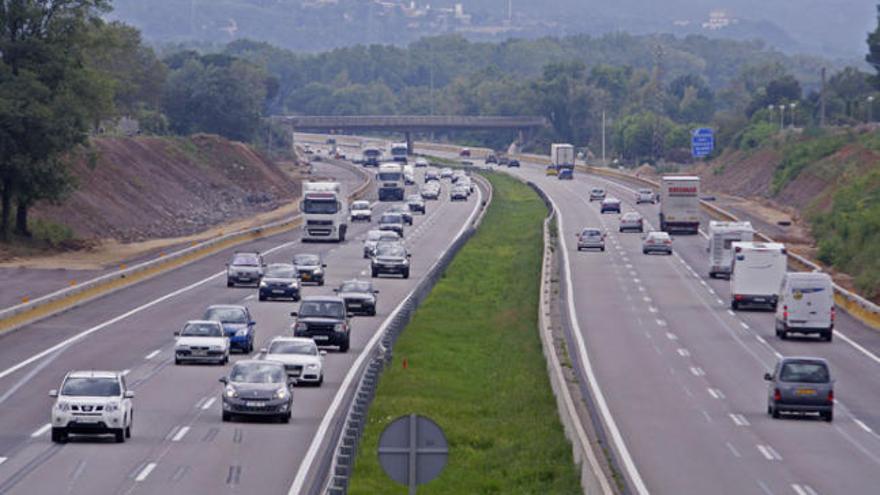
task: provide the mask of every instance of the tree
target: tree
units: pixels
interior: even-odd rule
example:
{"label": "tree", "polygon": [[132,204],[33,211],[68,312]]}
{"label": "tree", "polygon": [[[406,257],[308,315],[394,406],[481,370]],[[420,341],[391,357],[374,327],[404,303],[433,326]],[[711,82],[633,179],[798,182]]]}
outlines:
{"label": "tree", "polygon": [[16,201],[16,232],[28,236],[28,209],[34,202],[44,199],[57,199],[70,183],[61,156],[86,141],[89,124],[94,115],[92,109],[105,99],[105,88],[98,80],[94,71],[86,66],[84,52],[88,30],[102,23],[100,15],[110,9],[108,0],[0,0],[0,120],[0,234],[5,238],[8,234],[12,212],[12,202]]}

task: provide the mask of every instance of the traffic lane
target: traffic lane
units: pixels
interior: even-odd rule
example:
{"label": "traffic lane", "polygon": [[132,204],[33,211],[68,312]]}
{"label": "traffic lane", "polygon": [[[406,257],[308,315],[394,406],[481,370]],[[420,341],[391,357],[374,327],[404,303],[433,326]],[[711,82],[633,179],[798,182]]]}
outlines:
{"label": "traffic lane", "polygon": [[[299,237],[301,230],[295,230],[221,251],[184,266],[129,287],[114,291],[96,300],[27,326],[0,338],[0,386],[11,377],[3,372],[48,348],[95,326],[95,322],[102,322],[131,311],[136,310],[156,299],[155,294],[168,294],[218,273],[235,251],[253,250],[264,252]],[[322,169],[327,173],[340,169],[343,177],[354,177],[354,172],[341,166],[324,164]]]}
{"label": "traffic lane", "polygon": [[[557,202],[565,232],[563,238],[568,247],[577,311],[587,346],[591,351],[597,377],[603,388],[612,413],[647,485],[658,493],[716,493],[718,486],[728,486],[749,474],[738,464],[711,476],[690,474],[711,472],[711,467],[728,462],[729,452],[717,429],[707,423],[701,410],[693,405],[694,398],[685,371],[676,366],[677,362],[664,358],[671,350],[664,330],[646,310],[645,293],[629,283],[631,258],[618,249],[614,232],[610,235],[605,253],[593,251],[577,252],[574,233],[584,226],[598,226],[602,223],[598,213],[580,203],[582,199],[547,179],[535,178]],[[669,461],[688,458],[699,451],[700,457],[688,466],[689,476],[682,476],[681,465],[669,470]],[[668,417],[680,418],[680,422],[669,422]]]}
{"label": "traffic lane", "polygon": [[[741,411],[729,412],[752,423],[767,443],[758,445],[777,446],[782,457],[794,450],[796,456],[789,455],[787,464],[798,474],[791,481],[808,479],[808,483],[802,486],[821,487],[825,481],[813,474],[813,458],[803,452],[835,452],[833,461],[826,461],[823,466],[840,461],[843,465],[829,468],[839,473],[848,473],[851,483],[846,487],[854,493],[876,483],[878,479],[857,475],[867,469],[876,470],[876,463],[879,456],[877,437],[864,429],[864,420],[848,417],[854,408],[848,404],[848,397],[838,391],[838,424],[833,427],[829,425],[815,425],[808,421],[796,422],[780,427],[766,415],[766,386],[759,377],[775,363],[778,346],[767,338],[753,332],[747,318],[727,313],[726,304],[720,304],[718,292],[707,284],[686,262],[676,263],[677,258],[667,258],[666,263],[679,272],[680,280],[691,281],[687,288],[693,301],[700,301],[704,308],[697,313],[686,312],[682,316],[664,319],[670,327],[689,328],[698,333],[692,339],[705,335],[706,329],[720,329],[733,337],[737,344],[752,357],[753,367],[741,366],[744,361],[728,359],[732,355],[728,346],[702,345],[696,350],[681,347],[690,356],[699,355],[713,366],[704,368],[710,377],[715,369],[724,383],[714,391],[721,394],[727,393],[727,399],[736,404]],[[705,252],[699,239],[692,237],[678,237],[677,252],[688,251],[693,256],[705,261]],[[682,292],[681,288],[675,290],[658,289],[650,292],[660,294],[655,303],[661,314],[675,307],[674,302],[662,300]],[[854,394],[856,398],[868,398],[870,411],[876,411],[876,394],[866,394],[862,391]],[[637,253],[641,246],[639,236],[631,236],[631,249]],[[799,349],[780,349],[780,354],[797,355],[808,354]],[[648,285],[656,283],[659,275],[641,275]],[[846,359],[825,355],[832,363]],[[750,315],[767,319],[768,313],[755,313]],[[847,347],[836,347],[836,351],[852,353]],[[849,380],[838,370],[834,373],[843,381]],[[868,360],[855,358],[856,364],[865,365]],[[750,376],[742,376],[742,369],[751,370]],[[870,376],[870,370],[862,370],[861,377]],[[716,321],[707,320],[703,317],[713,314]],[[655,257],[641,256],[636,259],[648,260]],[[804,436],[816,442],[803,442]],[[743,387],[743,383],[753,383],[752,387]],[[730,295],[721,293],[725,302]],[[871,382],[862,378],[866,385]],[[841,426],[841,415],[845,418]],[[691,242],[678,242],[686,239]]]}
{"label": "traffic lane", "polygon": [[[860,322],[844,311],[839,309],[836,324],[836,341],[831,344],[817,342],[815,338],[795,336],[784,341],[775,337],[775,316],[773,312],[761,310],[742,310],[736,312],[739,324],[766,341],[781,355],[811,355],[825,358],[832,364],[834,372],[842,386],[838,386],[837,395],[844,417],[851,416],[851,420],[873,439],[877,438],[874,432],[880,430],[880,403],[876,400],[878,387],[872,376],[877,373],[880,365],[880,334]],[[710,288],[725,307],[729,304],[730,297],[729,281],[708,278],[708,256],[705,251],[705,239],[701,236],[678,236],[675,242],[675,250],[702,281],[700,283]],[[648,218],[658,208],[642,205],[639,210]]]}
{"label": "traffic lane", "polygon": [[[32,300],[50,293],[70,286],[71,281],[81,282],[118,270],[116,265],[102,269],[94,270],[78,270],[62,268],[52,269],[27,268],[23,267],[12,268],[0,267],[0,285],[8,288],[0,292],[0,308],[6,308],[22,303],[25,297]],[[361,176],[346,166],[336,161],[316,164],[315,175],[319,176],[332,177],[346,186],[350,192],[362,182]],[[129,266],[156,258],[160,252],[170,252],[185,248],[187,243],[181,243],[176,245],[158,248],[132,258],[120,261]]]}
{"label": "traffic lane", "polygon": [[[144,404],[161,403],[162,397],[171,390],[175,393],[182,394],[182,393],[176,382],[163,384],[159,379],[164,374],[160,374],[138,388],[139,397],[138,404]],[[359,256],[360,252],[360,244],[350,243],[342,248],[347,248],[351,252],[341,258],[354,264],[348,271],[353,272],[359,267],[363,267],[364,260]],[[284,310],[277,313],[279,320],[275,321],[270,321],[270,325],[279,327],[279,334],[287,333],[284,331],[289,328],[290,320],[286,316],[290,309],[287,306]],[[216,385],[216,380],[221,374],[209,367],[192,367],[202,373],[204,373],[205,368],[210,375],[207,379],[208,385],[217,391],[220,385]],[[344,279],[351,276],[347,273],[334,279],[332,266],[339,266],[335,263],[327,270],[331,277],[328,281],[328,286],[322,289],[328,290],[332,285],[340,282]],[[448,238],[447,229],[440,228],[437,233],[438,239],[433,239],[426,237],[428,245],[438,245],[444,235]],[[357,320],[354,325],[353,346],[353,350],[359,349],[358,339],[361,334],[359,330],[359,323]],[[269,308],[273,306],[273,303],[260,303],[255,306],[256,317],[264,319],[272,315],[263,316],[259,314],[259,308]],[[394,285],[389,285],[384,292],[387,292],[385,299],[392,299],[396,297],[394,293]],[[173,417],[173,414],[169,414],[168,411],[161,411],[156,415],[158,421],[166,417]],[[437,218],[452,218],[451,216],[445,215],[442,209],[438,209],[435,213]],[[138,457],[144,454],[138,451],[130,463],[135,463],[135,469],[139,464]],[[149,390],[153,390],[154,384],[158,392],[158,396],[152,399],[149,398]],[[328,357],[328,365],[331,369],[335,368],[332,362],[334,359],[334,354]],[[171,356],[170,347],[166,350],[167,361],[170,362]],[[388,311],[383,306],[382,299],[380,299],[380,313]],[[414,266],[414,275],[419,273],[420,269],[418,266]],[[151,411],[145,412],[141,411],[139,415],[148,414],[155,414]],[[217,408],[219,403],[215,402],[208,406]],[[171,367],[171,370],[188,369],[191,367],[179,368]],[[274,305],[274,309],[286,305],[282,303],[279,305]],[[183,394],[186,396],[192,395],[198,397],[199,393],[191,394]],[[325,386],[328,385],[332,386],[332,377]],[[168,428],[156,428],[155,431],[161,431]],[[392,284],[397,281],[388,280],[388,282]],[[51,471],[55,471],[48,467],[44,469]],[[328,376],[332,375],[332,371],[328,371]],[[369,319],[375,321],[382,321],[379,319]],[[417,220],[416,225],[418,226],[421,222]],[[59,459],[59,463],[67,459]],[[367,334],[366,332],[362,335],[366,338]],[[348,366],[341,366],[340,368],[344,369]],[[42,411],[48,411],[48,406]],[[119,455],[117,450],[114,455]],[[350,355],[338,355],[341,356],[352,356]],[[224,287],[222,290],[228,292]],[[88,476],[81,476],[82,479]],[[170,372],[166,368],[165,372]],[[130,446],[135,444],[126,444]],[[148,395],[145,399],[144,395]],[[125,447],[127,449],[132,447]]]}

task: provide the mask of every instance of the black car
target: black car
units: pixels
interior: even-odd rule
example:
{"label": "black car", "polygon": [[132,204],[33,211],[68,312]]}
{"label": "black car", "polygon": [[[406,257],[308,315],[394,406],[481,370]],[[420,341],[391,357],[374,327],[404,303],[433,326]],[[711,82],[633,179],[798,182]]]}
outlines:
{"label": "black car", "polygon": [[365,280],[350,280],[341,284],[341,286],[334,291],[345,301],[346,308],[349,314],[355,314],[369,316],[376,316],[377,296],[379,291],[374,289],[371,281]]}
{"label": "black car", "polygon": [[381,216],[378,224],[379,230],[387,230],[396,232],[402,238],[404,234],[404,220],[402,215],[398,213],[386,213]]}
{"label": "black car", "polygon": [[324,268],[328,267],[323,262],[321,256],[314,254],[298,254],[293,257],[293,264],[296,269],[297,273],[301,282],[307,282],[314,283],[320,286],[324,286]]}
{"label": "black car", "polygon": [[489,164],[497,164],[498,160],[495,154],[491,153],[486,156],[484,163]]}
{"label": "black car", "polygon": [[401,243],[379,243],[371,260],[371,267],[372,277],[375,278],[382,274],[394,274],[399,275],[405,279],[409,278],[410,272],[410,260],[411,256],[407,251],[405,246]]}
{"label": "black car", "polygon": [[407,204],[410,212],[420,212],[423,216],[426,212],[426,207],[425,202],[421,195],[416,194],[414,195],[410,195],[407,199]]}
{"label": "black car", "polygon": [[237,416],[245,416],[275,418],[285,423],[290,421],[293,406],[292,389],[296,379],[289,379],[282,363],[262,360],[243,360],[235,363],[228,376],[224,377],[219,380],[225,387],[221,394],[222,402],[222,421],[230,421]]}
{"label": "black car", "polygon": [[518,160],[514,159],[510,159],[508,165],[509,168],[518,168],[520,167],[520,163]]}
{"label": "black car", "polygon": [[389,213],[397,213],[401,215],[405,224],[409,225],[413,225],[413,217],[411,211],[408,206],[400,205],[393,205],[386,211]]}
{"label": "black car", "polygon": [[350,326],[345,301],[339,296],[310,296],[303,298],[298,312],[292,312],[291,315],[297,319],[293,327],[294,336],[312,338],[318,346],[337,346],[341,352],[347,352],[350,344]]}
{"label": "black car", "polygon": [[285,263],[277,263],[268,265],[259,286],[259,300],[264,301],[270,299],[291,299],[297,302],[300,298],[300,290],[299,275],[297,269],[294,265]]}

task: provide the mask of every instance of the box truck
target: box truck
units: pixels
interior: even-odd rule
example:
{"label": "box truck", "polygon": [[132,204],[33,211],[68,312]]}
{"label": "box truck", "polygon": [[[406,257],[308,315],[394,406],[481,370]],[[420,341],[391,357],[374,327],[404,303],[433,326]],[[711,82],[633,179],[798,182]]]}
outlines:
{"label": "box truck", "polygon": [[733,259],[732,243],[737,242],[752,242],[754,234],[754,230],[750,222],[740,222],[710,221],[708,231],[707,251],[709,255],[709,278],[715,278],[719,276],[729,277]]}
{"label": "box truck", "polygon": [[730,278],[731,309],[736,310],[743,306],[764,306],[776,310],[779,291],[787,270],[787,254],[785,246],[779,243],[749,242],[733,242],[732,247],[734,256]]}
{"label": "box truck", "polygon": [[681,233],[698,234],[699,230],[701,215],[699,195],[700,187],[700,178],[695,176],[665,176],[661,178],[660,199],[660,208],[659,221],[661,230],[670,233],[676,232]]}
{"label": "box truck", "polygon": [[776,311],[776,335],[783,340],[791,333],[808,334],[817,334],[823,339],[830,342],[832,338],[836,313],[835,307],[833,282],[829,274],[820,272],[790,272],[785,275],[778,297],[778,303]]}

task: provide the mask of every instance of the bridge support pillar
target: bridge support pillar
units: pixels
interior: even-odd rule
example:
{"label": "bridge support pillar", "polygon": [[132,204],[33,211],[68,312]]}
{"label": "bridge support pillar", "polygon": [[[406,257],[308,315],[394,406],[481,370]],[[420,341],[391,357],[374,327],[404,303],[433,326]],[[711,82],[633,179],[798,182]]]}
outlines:
{"label": "bridge support pillar", "polygon": [[407,154],[409,155],[413,155],[414,153],[414,145],[411,132],[407,131],[406,133],[405,131],[405,139],[407,146]]}

